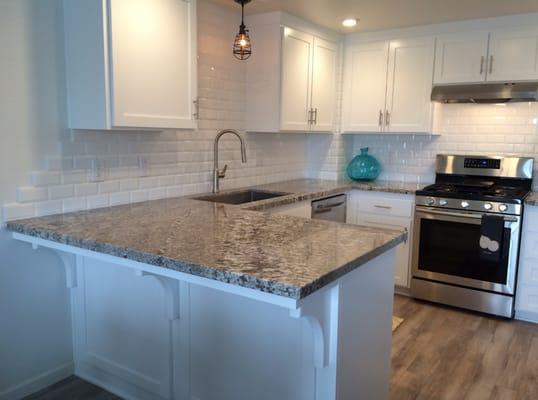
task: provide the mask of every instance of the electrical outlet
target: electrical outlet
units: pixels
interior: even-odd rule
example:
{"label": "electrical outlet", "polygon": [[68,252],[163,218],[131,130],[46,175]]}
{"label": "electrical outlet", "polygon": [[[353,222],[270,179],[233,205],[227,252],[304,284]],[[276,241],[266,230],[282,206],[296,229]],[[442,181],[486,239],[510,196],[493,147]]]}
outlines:
{"label": "electrical outlet", "polygon": [[92,160],[91,165],[91,169],[89,170],[88,177],[88,181],[93,182],[101,182],[105,180],[106,178],[106,169],[104,163],[104,161],[100,160],[96,158]]}
{"label": "electrical outlet", "polygon": [[147,176],[149,171],[149,161],[147,157],[148,156],[139,156],[138,159],[139,176]]}

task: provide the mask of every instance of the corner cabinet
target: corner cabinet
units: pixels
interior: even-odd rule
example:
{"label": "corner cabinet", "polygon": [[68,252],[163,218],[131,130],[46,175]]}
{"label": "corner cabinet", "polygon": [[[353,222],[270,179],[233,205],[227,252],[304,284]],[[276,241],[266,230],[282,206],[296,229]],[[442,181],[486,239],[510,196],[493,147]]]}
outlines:
{"label": "corner cabinet", "polygon": [[338,39],[334,37],[322,37],[323,33],[315,34],[310,30],[293,28],[282,24],[283,20],[273,21],[274,13],[268,16],[262,15],[249,18],[252,39],[255,44],[251,58],[246,61],[247,75],[246,98],[246,130],[252,132],[331,132],[335,130],[336,91],[336,79],[339,55]]}
{"label": "corner cabinet", "polygon": [[432,129],[433,113],[433,106],[430,100],[433,77],[435,38],[416,38],[350,45],[345,53],[343,112],[343,132],[352,133],[371,132],[396,133],[430,133]]}
{"label": "corner cabinet", "polygon": [[538,79],[538,28],[518,28],[516,29],[503,29],[490,32],[478,32],[462,33],[440,36],[438,40],[434,83],[439,84],[493,82],[521,81]]}
{"label": "corner cabinet", "polygon": [[181,129],[195,128],[197,115],[196,42],[196,0],[64,0],[64,15],[69,124],[70,129]]}

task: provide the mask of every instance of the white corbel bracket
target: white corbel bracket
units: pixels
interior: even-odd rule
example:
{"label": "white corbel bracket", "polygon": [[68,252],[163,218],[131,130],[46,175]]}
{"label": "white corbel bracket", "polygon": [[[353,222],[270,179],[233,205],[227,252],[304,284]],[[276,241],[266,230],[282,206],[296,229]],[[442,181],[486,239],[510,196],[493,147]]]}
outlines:
{"label": "white corbel bracket", "polygon": [[159,282],[165,293],[166,299],[167,316],[170,321],[176,320],[180,318],[180,311],[179,288],[179,281],[175,279],[159,275],[149,272],[137,269],[135,271],[136,275],[142,277],[146,276],[150,276],[154,278]]}
{"label": "white corbel bracket", "polygon": [[308,322],[313,334],[314,344],[314,362],[316,368],[324,368],[328,366],[336,360],[338,328],[339,296],[340,292],[338,283],[320,292],[307,297],[298,309],[290,310],[290,316],[293,318],[303,318]]}
{"label": "white corbel bracket", "polygon": [[[76,259],[76,255],[59,251],[55,253],[60,259],[65,270],[66,284],[66,288],[72,289],[77,287],[77,278]],[[32,243],[32,248],[34,251],[38,250],[39,246],[37,243]]]}

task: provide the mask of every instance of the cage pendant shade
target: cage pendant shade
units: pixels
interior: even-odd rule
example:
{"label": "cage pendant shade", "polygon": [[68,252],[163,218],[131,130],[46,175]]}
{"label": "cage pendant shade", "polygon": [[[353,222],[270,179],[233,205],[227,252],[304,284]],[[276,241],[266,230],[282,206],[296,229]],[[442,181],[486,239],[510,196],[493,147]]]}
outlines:
{"label": "cage pendant shade", "polygon": [[234,0],[241,5],[242,9],[242,15],[241,24],[239,28],[239,32],[236,36],[234,42],[233,49],[233,53],[236,58],[240,60],[246,60],[251,56],[252,52],[251,43],[247,28],[244,23],[244,5],[251,0]]}

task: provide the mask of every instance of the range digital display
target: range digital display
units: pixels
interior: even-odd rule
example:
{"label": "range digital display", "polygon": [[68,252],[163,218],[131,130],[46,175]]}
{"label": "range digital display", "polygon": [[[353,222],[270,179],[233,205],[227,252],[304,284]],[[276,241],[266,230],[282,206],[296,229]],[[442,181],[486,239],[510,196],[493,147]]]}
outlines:
{"label": "range digital display", "polygon": [[464,158],[464,168],[491,169],[500,169],[501,159],[494,159],[474,158]]}

